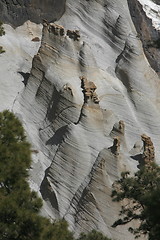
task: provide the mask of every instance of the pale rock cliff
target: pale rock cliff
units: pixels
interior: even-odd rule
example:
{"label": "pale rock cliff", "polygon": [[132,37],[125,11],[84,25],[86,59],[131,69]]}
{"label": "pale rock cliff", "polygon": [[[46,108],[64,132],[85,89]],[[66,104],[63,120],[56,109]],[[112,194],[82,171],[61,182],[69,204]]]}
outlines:
{"label": "pale rock cliff", "polygon": [[37,36],[40,41],[42,33],[42,25],[38,25],[27,21],[24,25],[14,29],[11,26],[4,24],[5,32],[6,32],[4,36],[0,37],[0,47],[1,45],[6,52],[0,55],[0,111],[5,110],[3,109],[8,109],[12,110],[15,101],[26,83],[31,71],[32,65],[32,60],[34,56],[37,52],[40,46],[41,42],[32,40]]}
{"label": "pale rock cliff", "polygon": [[[12,109],[23,122],[28,137],[34,149],[32,167],[30,171],[30,185],[41,194],[44,200],[43,214],[52,217],[64,218],[70,223],[70,229],[78,234],[82,231],[88,231],[94,228],[99,230],[113,239],[120,240],[131,240],[135,238],[127,230],[128,226],[118,227],[114,230],[111,226],[118,217],[120,206],[112,201],[110,196],[113,182],[119,177],[121,172],[128,170],[133,173],[143,161],[153,160],[159,163],[160,121],[160,90],[159,77],[148,61],[143,48],[143,38],[139,36],[131,18],[127,0],[83,0],[79,1],[67,0],[65,14],[55,23],[49,23],[45,20],[43,24],[42,38],[41,42],[31,41],[36,37],[41,37],[37,34],[32,37],[28,45],[37,44],[37,48],[33,50],[34,56],[29,75],[24,85],[20,84],[20,90],[14,98],[9,97],[12,90],[8,85],[8,92],[9,96],[1,109],[7,108]],[[21,76],[26,77],[23,73],[27,73],[30,68],[20,68],[22,62],[26,66],[24,61],[20,62],[15,67],[16,71],[22,72]],[[0,56],[1,64],[9,53]],[[2,39],[9,37],[7,33]],[[5,85],[1,78],[2,86]],[[31,64],[31,58],[27,61]],[[15,77],[14,81],[18,83]]]}

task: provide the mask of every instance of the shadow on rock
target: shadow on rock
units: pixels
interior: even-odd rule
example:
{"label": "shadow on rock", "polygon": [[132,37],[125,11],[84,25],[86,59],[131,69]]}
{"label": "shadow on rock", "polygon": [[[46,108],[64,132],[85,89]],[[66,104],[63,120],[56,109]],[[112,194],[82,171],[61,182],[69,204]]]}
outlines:
{"label": "shadow on rock", "polygon": [[59,210],[58,203],[56,195],[52,187],[51,186],[51,185],[47,178],[49,172],[49,168],[47,168],[47,170],[45,172],[45,176],[41,184],[40,189],[40,190],[42,197],[45,201],[49,201],[52,206],[56,211],[57,209],[57,213]]}
{"label": "shadow on rock", "polygon": [[63,139],[63,137],[65,133],[67,130],[67,126],[68,125],[64,126],[58,129],[56,132],[53,136],[53,137],[50,138],[46,143],[46,145],[57,145],[61,143]]}

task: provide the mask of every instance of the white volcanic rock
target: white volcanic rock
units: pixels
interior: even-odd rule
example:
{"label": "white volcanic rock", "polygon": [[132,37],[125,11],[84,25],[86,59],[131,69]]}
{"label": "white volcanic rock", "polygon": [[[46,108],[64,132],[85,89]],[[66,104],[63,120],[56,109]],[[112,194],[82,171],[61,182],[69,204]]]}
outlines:
{"label": "white volcanic rock", "polygon": [[[23,122],[29,139],[36,151],[33,155],[33,162],[30,174],[30,181],[31,187],[40,192],[44,200],[43,214],[53,217],[63,217],[70,223],[70,228],[78,234],[82,231],[88,231],[94,228],[100,230],[113,239],[120,240],[134,239],[125,226],[114,229],[110,227],[117,218],[120,207],[118,203],[113,203],[110,196],[112,183],[119,177],[123,170],[136,171],[143,154],[141,137],[144,133],[151,138],[154,145],[157,163],[159,162],[160,120],[159,78],[150,65],[144,54],[142,45],[131,19],[128,7],[127,0],[106,0],[88,1],[84,0],[78,1],[68,0],[65,13],[56,25],[44,23],[41,47],[36,55],[36,47],[32,53],[29,47],[39,43],[30,42],[30,36],[26,40],[27,48],[20,45],[21,53],[16,58],[22,55],[21,60],[13,61],[16,71],[29,72],[31,60],[34,55],[30,76],[26,86],[22,85],[16,74],[12,71],[15,87],[9,84],[10,78],[6,77],[9,85],[5,86],[2,78],[2,85],[4,89],[9,89],[9,93],[14,92],[13,96],[6,97],[6,105],[2,104],[2,109],[13,106],[13,110]],[[0,60],[4,66],[10,56],[5,54],[0,56]],[[23,56],[28,56],[30,65],[26,63]],[[19,86],[22,91],[17,95]],[[10,29],[9,34],[16,31]],[[81,79],[86,79],[85,84]],[[16,46],[18,40],[14,40]],[[34,36],[38,36],[38,31]]]}
{"label": "white volcanic rock", "polygon": [[12,109],[15,100],[18,94],[19,94],[25,85],[21,82],[25,79],[17,72],[29,73],[32,66],[32,61],[33,57],[37,52],[40,46],[40,42],[34,42],[31,40],[35,37],[41,39],[42,25],[38,25],[27,21],[24,25],[19,27],[15,29],[8,25],[4,24],[5,34],[4,36],[0,37],[0,45],[4,47],[5,53],[0,55],[0,86],[1,84],[0,91],[0,111],[7,109]]}
{"label": "white volcanic rock", "polygon": [[143,10],[145,11],[148,18],[152,19],[152,23],[154,27],[158,30],[160,30],[160,5],[155,4],[152,0],[138,0],[142,5],[143,6]]}

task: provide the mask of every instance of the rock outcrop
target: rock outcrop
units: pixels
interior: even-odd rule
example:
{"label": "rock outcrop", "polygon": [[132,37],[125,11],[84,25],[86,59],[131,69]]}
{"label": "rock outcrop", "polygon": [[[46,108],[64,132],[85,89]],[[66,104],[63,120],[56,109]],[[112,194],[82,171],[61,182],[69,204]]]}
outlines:
{"label": "rock outcrop", "polygon": [[[139,139],[140,135],[144,132],[152,137],[159,130],[160,115],[158,105],[154,104],[159,98],[158,76],[150,67],[147,60],[144,56],[142,45],[127,10],[127,2],[122,9],[120,1],[105,6],[99,1],[92,2],[86,1],[77,2],[69,0],[65,13],[59,22],[53,23],[44,22],[42,43],[38,53],[34,58],[31,73],[26,86],[15,107],[21,116],[25,124],[29,128],[28,133],[39,152],[37,156],[38,160],[34,162],[31,177],[32,181],[36,183],[45,201],[44,212],[52,217],[63,217],[69,222],[70,228],[77,233],[95,228],[102,231],[109,236],[116,239],[131,239],[135,238],[127,232],[127,226],[122,229],[115,230],[110,227],[114,219],[118,218],[118,205],[112,203],[110,196],[112,183],[120,176],[121,171],[135,171],[139,162],[131,156],[129,152],[135,141]],[[71,29],[72,33],[77,34],[74,29],[80,29],[81,35],[69,35],[67,29]],[[73,8],[77,11],[79,15],[73,15]],[[83,21],[81,21],[81,14],[83,10]],[[88,20],[88,11],[90,11],[90,17]],[[157,153],[159,148],[155,145]],[[39,171],[37,176],[34,172]]]}
{"label": "rock outcrop", "polygon": [[[43,20],[42,40],[37,31],[28,31],[41,27],[30,23],[14,30],[6,25],[7,34],[0,38],[0,44],[6,49],[6,53],[0,57],[0,70],[1,82],[0,95],[1,109],[6,108],[11,109],[21,120],[25,127],[28,138],[36,151],[33,155],[33,163],[30,172],[30,184],[32,188],[40,193],[44,200],[43,214],[49,216],[53,219],[57,217],[64,218],[69,222],[70,229],[75,231],[77,235],[81,232],[96,229],[103,232],[113,239],[121,240],[128,239],[133,240],[134,236],[127,231],[128,226],[117,227],[115,231],[111,226],[114,221],[118,219],[120,206],[112,201],[110,196],[113,182],[118,179],[122,171],[128,171],[135,172],[139,166],[139,160],[144,159],[144,161],[153,160],[160,161],[159,135],[160,123],[160,90],[159,77],[146,58],[141,40],[133,23],[128,7],[127,0],[104,0],[88,1],[82,0],[78,1],[68,0],[66,4],[66,10],[60,20],[49,24],[50,19]],[[144,151],[140,139],[143,132],[153,140],[154,148],[149,138],[143,135]],[[32,41],[35,37],[39,37],[40,42]],[[3,7],[7,1],[2,0]],[[25,36],[26,30],[29,37]],[[34,6],[34,0],[30,5]],[[11,64],[5,64],[12,60]],[[18,57],[21,52],[22,58]]]}
{"label": "rock outcrop", "polygon": [[151,138],[144,134],[140,136],[142,137],[141,138],[143,142],[143,146],[144,150],[143,149],[142,159],[145,165],[146,164],[149,162],[153,162],[155,159],[155,152],[153,144],[151,140]]}
{"label": "rock outcrop", "polygon": [[[50,31],[48,32],[52,32],[56,35],[63,36],[65,35],[65,31],[63,27],[57,24],[51,23],[52,24],[47,24],[46,27],[48,25],[49,26],[48,30]],[[43,24],[45,25],[45,23]]]}
{"label": "rock outcrop", "polygon": [[80,39],[80,35],[79,30],[67,30],[67,36],[69,36],[69,38],[73,39],[75,41],[79,41]]}
{"label": "rock outcrop", "polygon": [[86,103],[90,100],[91,100],[95,103],[98,104],[99,102],[98,96],[97,95],[95,91],[96,89],[97,88],[93,82],[89,81],[84,77],[80,77],[81,81],[81,86],[83,90],[84,96],[84,102]]}

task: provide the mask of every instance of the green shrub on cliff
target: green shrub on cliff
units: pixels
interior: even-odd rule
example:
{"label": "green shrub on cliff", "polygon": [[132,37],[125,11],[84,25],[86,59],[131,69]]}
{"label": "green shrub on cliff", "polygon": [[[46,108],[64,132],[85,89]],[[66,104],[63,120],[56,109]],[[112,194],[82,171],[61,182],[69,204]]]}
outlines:
{"label": "green shrub on cliff", "polygon": [[108,238],[102,234],[102,233],[95,230],[90,231],[92,232],[86,233],[81,233],[80,237],[76,240],[112,240]]}
{"label": "green shrub on cliff", "polygon": [[20,122],[13,114],[8,111],[3,111],[5,112],[0,113],[0,234],[0,240],[6,240],[13,239],[11,240],[34,239],[40,239],[41,232],[45,221],[45,219],[38,215],[38,213],[42,205],[41,199],[37,197],[36,193],[30,190],[27,180],[28,173],[28,169],[31,163],[31,155],[30,144],[26,140],[23,128]]}
{"label": "green shrub on cliff", "polygon": [[147,235],[149,240],[159,240],[160,238],[160,178],[160,167],[153,162],[149,162],[137,172],[136,172],[134,177],[129,177],[129,172],[123,173],[121,178],[113,184],[114,188],[112,194],[113,200],[122,203],[122,206],[120,212],[120,216],[121,218],[116,221],[113,225],[113,227],[120,225],[126,224],[134,220],[137,220],[139,226],[135,227],[130,227],[129,230],[131,233],[135,234],[135,237],[140,237],[142,234]]}

